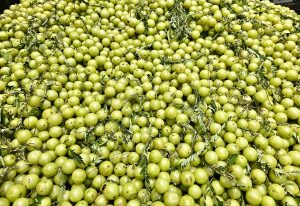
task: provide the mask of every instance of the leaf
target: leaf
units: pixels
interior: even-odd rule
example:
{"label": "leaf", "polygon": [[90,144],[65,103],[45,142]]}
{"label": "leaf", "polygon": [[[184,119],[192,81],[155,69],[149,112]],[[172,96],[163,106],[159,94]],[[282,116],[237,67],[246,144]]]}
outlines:
{"label": "leaf", "polygon": [[64,173],[63,173],[61,168],[59,166],[58,171],[58,179],[59,185],[60,187],[64,186],[67,180],[65,176],[64,177]]}
{"label": "leaf", "polygon": [[101,151],[101,146],[105,145],[108,140],[105,138],[100,138],[96,141],[94,141],[94,142],[90,147],[91,150],[97,154],[99,154],[100,149]]}
{"label": "leaf", "polygon": [[89,3],[89,1],[87,0],[77,0],[77,2],[82,3],[90,4]]}
{"label": "leaf", "polygon": [[190,34],[191,30],[190,26],[189,28],[189,23],[191,20],[191,16],[183,7],[180,0],[175,0],[175,3],[173,7],[170,12],[170,28],[174,38],[178,39],[182,39],[186,37]]}
{"label": "leaf", "polygon": [[218,108],[214,100],[210,102],[212,103],[209,105],[209,108],[212,110],[213,114],[217,111]]}
{"label": "leaf", "polygon": [[74,159],[76,163],[80,164],[84,164],[84,162],[81,156],[74,151],[75,150],[70,150],[70,157]]}
{"label": "leaf", "polygon": [[88,129],[85,134],[84,140],[82,144],[86,147],[92,147],[95,143],[95,136],[93,132],[93,129],[95,128],[92,127]]}
{"label": "leaf", "polygon": [[243,195],[241,195],[240,200],[240,206],[246,206],[245,200]]}
{"label": "leaf", "polygon": [[0,124],[4,122],[4,119],[5,117],[2,111],[2,108],[0,108]]}
{"label": "leaf", "polygon": [[[267,164],[264,160],[260,159],[257,161],[262,170],[267,174],[273,169],[268,165],[270,164]],[[248,167],[247,168],[248,170]]]}
{"label": "leaf", "polygon": [[141,167],[141,172],[144,178],[144,182],[147,192],[150,193],[151,191],[151,189],[149,185],[150,183],[148,176],[147,170],[148,160],[147,155],[150,144],[151,141],[150,140],[147,144],[141,157],[138,165]]}
{"label": "leaf", "polygon": [[300,137],[296,134],[294,134],[293,137],[296,141],[299,145],[300,143]]}
{"label": "leaf", "polygon": [[198,156],[201,155],[204,150],[206,150],[209,145],[209,143],[205,143],[207,144],[199,151],[193,154],[184,160],[180,165],[181,168],[184,168],[185,167],[191,162]]}
{"label": "leaf", "polygon": [[219,196],[215,196],[213,197],[214,205],[217,206],[224,206],[224,203],[223,198],[222,200]]}
{"label": "leaf", "polygon": [[66,189],[66,185],[64,184],[60,186],[60,189],[57,199],[60,203],[63,199],[64,194]]}
{"label": "leaf", "polygon": [[[249,174],[250,174],[251,170],[251,166],[250,168],[249,164],[247,164],[246,169],[246,173]],[[268,174],[267,172],[266,174]]]}
{"label": "leaf", "polygon": [[43,198],[43,196],[37,195],[36,195],[33,200],[33,201],[30,206],[36,206],[40,205]]}
{"label": "leaf", "polygon": [[144,183],[147,190],[147,192],[149,192],[150,194],[151,189],[149,185],[150,183],[149,178],[148,180],[148,175],[147,170],[148,160],[146,156],[144,155],[143,154],[139,163],[139,165],[142,169],[141,168],[141,172],[144,178]]}
{"label": "leaf", "polygon": [[32,108],[30,112],[29,111],[29,116],[34,116],[38,118],[40,118],[42,113],[40,109],[38,108]]}
{"label": "leaf", "polygon": [[215,142],[219,137],[220,132],[225,128],[225,124],[222,124],[221,128],[220,129],[217,133],[212,136],[211,135],[210,142],[211,144],[215,143]]}
{"label": "leaf", "polygon": [[102,162],[103,158],[99,157],[94,159],[93,159],[91,163],[91,164],[96,166],[97,165],[98,165]]}
{"label": "leaf", "polygon": [[230,166],[234,164],[235,164],[236,161],[238,156],[237,154],[232,154],[234,155],[230,155],[228,158],[226,167],[228,168]]}

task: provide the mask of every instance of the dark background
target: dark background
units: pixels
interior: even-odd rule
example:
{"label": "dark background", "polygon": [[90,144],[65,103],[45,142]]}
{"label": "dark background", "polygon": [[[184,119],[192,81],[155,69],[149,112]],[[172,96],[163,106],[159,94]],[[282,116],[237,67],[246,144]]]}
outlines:
{"label": "dark background", "polygon": [[299,15],[300,13],[300,0],[294,0],[289,3],[280,3],[280,2],[276,4],[281,4],[281,5],[289,7],[289,8],[295,10]]}
{"label": "dark background", "polygon": [[9,8],[10,5],[16,4],[20,2],[20,0],[0,0],[0,14],[3,13],[4,10],[8,8]]}

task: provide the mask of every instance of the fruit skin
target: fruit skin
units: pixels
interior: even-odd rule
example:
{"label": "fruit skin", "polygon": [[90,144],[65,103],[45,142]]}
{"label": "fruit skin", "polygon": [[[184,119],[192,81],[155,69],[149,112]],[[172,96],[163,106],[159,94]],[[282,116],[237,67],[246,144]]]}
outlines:
{"label": "fruit skin", "polygon": [[262,199],[262,196],[258,190],[253,188],[253,189],[248,190],[246,193],[246,198],[247,202],[248,202],[253,205],[259,205],[262,201],[263,197]]}
{"label": "fruit skin", "polygon": [[82,188],[79,186],[75,185],[71,188],[69,196],[70,201],[76,203],[74,202],[79,202],[84,196],[84,192],[83,188]]}
{"label": "fruit skin", "polygon": [[104,196],[109,200],[112,200],[119,196],[119,189],[117,184],[113,183],[109,183],[107,184],[106,184],[104,189],[103,192]]}
{"label": "fruit skin", "polygon": [[53,186],[53,182],[49,179],[44,179],[46,180],[41,180],[37,185],[36,187],[37,193],[38,194],[43,196],[50,195],[51,191],[52,193]]}
{"label": "fruit skin", "polygon": [[25,197],[26,193],[26,189],[25,186],[24,186],[20,184],[17,184],[13,185],[9,188],[8,189],[6,193],[6,197],[9,202],[12,203],[18,199],[19,198]]}
{"label": "fruit skin", "polygon": [[173,192],[166,192],[163,197],[164,201],[164,203],[169,205],[172,206],[178,205],[179,203],[180,198],[177,193]]}
{"label": "fruit skin", "polygon": [[122,190],[122,196],[127,199],[130,200],[135,198],[137,194],[138,190],[137,192],[137,189],[134,184],[130,183],[126,183],[128,184],[123,185]]}
{"label": "fruit skin", "polygon": [[283,199],[285,195],[284,188],[278,184],[270,184],[268,187],[268,194],[275,200],[281,200]]}

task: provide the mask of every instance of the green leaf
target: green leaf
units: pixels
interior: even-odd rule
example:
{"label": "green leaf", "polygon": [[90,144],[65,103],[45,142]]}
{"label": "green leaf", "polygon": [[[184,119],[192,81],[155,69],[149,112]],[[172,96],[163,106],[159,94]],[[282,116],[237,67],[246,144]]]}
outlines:
{"label": "green leaf", "polygon": [[[205,149],[208,149],[206,148],[210,145],[209,144],[208,142],[201,150],[191,155],[183,161],[180,165],[181,168],[184,168],[185,167],[191,162],[198,156],[200,156]],[[178,169],[178,166],[177,167]]]}
{"label": "green leaf", "polygon": [[38,108],[34,108],[30,110],[32,111],[29,112],[29,116],[34,116],[38,118],[40,118],[42,113],[40,109]]}
{"label": "green leaf", "polygon": [[100,138],[95,141],[93,143],[90,147],[91,150],[97,154],[99,154],[100,149],[101,151],[101,146],[105,145],[108,140],[105,138]]}
{"label": "green leaf", "polygon": [[0,124],[4,126],[5,122],[6,124],[7,115],[5,111],[4,112],[2,108],[0,108]]}
{"label": "green leaf", "polygon": [[150,193],[151,191],[150,185],[149,187],[150,182],[147,171],[148,159],[147,155],[149,147],[150,147],[150,142],[152,141],[149,141],[146,146],[138,164],[141,168],[141,172],[144,178],[144,182],[147,192]]}
{"label": "green leaf", "polygon": [[240,206],[246,206],[246,203],[243,195],[241,195],[240,200]]}
{"label": "green leaf", "polygon": [[36,206],[40,205],[43,198],[43,196],[37,195],[36,195],[33,200],[33,201],[30,206]]}
{"label": "green leaf", "polygon": [[237,154],[232,154],[234,155],[230,155],[227,160],[227,165],[226,166],[227,168],[232,165],[235,164],[236,161],[238,156]]}
{"label": "green leaf", "polygon": [[224,206],[224,203],[223,199],[219,198],[221,197],[215,196],[213,198],[214,205],[217,206]]}
{"label": "green leaf", "polygon": [[300,143],[300,137],[296,134],[294,134],[293,137],[296,141],[299,145]]}
{"label": "green leaf", "polygon": [[209,106],[213,113],[214,114],[217,110],[218,108],[214,100],[212,101],[211,102]]}
{"label": "green leaf", "polygon": [[102,162],[103,158],[102,157],[98,157],[93,159],[92,160],[91,164],[96,166],[97,165],[98,165]]}
{"label": "green leaf", "polygon": [[70,150],[70,157],[74,159],[76,163],[80,164],[84,164],[84,162],[81,156],[74,151],[75,150]]}
{"label": "green leaf", "polygon": [[186,37],[190,34],[191,30],[190,26],[189,28],[189,23],[191,20],[192,19],[190,14],[184,9],[180,0],[175,0],[175,3],[173,7],[170,12],[170,29],[172,36],[173,37],[177,39],[182,39]]}

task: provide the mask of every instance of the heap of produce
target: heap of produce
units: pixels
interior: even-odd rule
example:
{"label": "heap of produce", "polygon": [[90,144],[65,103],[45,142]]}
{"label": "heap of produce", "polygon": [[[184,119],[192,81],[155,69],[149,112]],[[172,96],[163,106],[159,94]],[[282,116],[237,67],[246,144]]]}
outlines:
{"label": "heap of produce", "polygon": [[290,9],[265,1],[245,0],[22,0],[20,4],[11,6],[0,15],[0,206],[89,206],[256,206],[298,206],[300,202],[300,43],[300,16]]}

